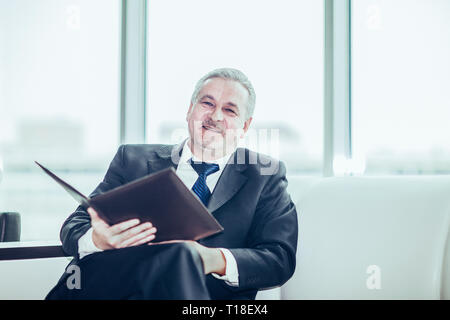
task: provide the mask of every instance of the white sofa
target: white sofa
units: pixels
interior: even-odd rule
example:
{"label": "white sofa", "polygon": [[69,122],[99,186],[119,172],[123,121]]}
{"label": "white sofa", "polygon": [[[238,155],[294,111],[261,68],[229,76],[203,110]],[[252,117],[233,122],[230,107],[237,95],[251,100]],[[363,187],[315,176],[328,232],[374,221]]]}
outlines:
{"label": "white sofa", "polygon": [[432,177],[416,176],[418,177],[348,177],[323,179],[310,187],[306,193],[299,196],[299,238],[296,273],[281,289],[281,299],[450,299],[450,241],[449,237],[450,217],[450,176]]}
{"label": "white sofa", "polygon": [[[260,291],[256,299],[450,299],[450,176],[400,176],[396,177],[343,177],[327,178],[289,177],[289,191],[296,203],[299,216],[299,237],[296,272],[292,278],[280,288]],[[68,258],[51,258],[47,259],[0,261],[0,299],[42,299],[59,278],[68,262]]]}

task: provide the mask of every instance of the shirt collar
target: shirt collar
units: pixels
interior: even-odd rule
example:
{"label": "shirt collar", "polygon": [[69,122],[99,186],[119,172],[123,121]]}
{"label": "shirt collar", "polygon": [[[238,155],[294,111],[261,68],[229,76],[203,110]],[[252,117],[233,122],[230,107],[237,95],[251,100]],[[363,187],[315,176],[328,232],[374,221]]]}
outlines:
{"label": "shirt collar", "polygon": [[[180,159],[180,163],[188,163],[188,162],[192,157],[194,161],[202,161],[193,155],[191,150],[189,147],[188,143],[189,139],[186,139],[186,140],[183,147],[182,154]],[[230,157],[235,151],[234,149],[233,151],[227,154],[223,157],[215,160],[207,161],[210,163],[214,163],[218,164],[220,169],[223,169]]]}

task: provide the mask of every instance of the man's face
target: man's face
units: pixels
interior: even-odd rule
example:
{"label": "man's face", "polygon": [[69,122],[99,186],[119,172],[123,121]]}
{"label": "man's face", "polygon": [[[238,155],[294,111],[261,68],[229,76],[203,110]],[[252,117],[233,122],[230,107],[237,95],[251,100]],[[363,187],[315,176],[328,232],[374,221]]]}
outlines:
{"label": "man's face", "polygon": [[195,104],[190,105],[186,120],[187,119],[190,136],[191,148],[198,148],[197,150],[202,152],[211,154],[213,158],[217,158],[221,157],[235,149],[240,138],[242,138],[247,131],[252,119],[245,120],[246,116],[249,93],[241,84],[236,81],[218,78],[212,78],[205,82],[197,97]]}

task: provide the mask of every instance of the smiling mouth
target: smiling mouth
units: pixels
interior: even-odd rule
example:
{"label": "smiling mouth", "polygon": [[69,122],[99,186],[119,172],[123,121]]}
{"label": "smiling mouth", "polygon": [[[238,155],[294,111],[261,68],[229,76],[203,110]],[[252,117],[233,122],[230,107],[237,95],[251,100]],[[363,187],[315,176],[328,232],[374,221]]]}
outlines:
{"label": "smiling mouth", "polygon": [[222,133],[221,130],[220,130],[216,128],[203,125],[202,128],[205,130],[213,131],[214,132],[222,134],[220,133]]}

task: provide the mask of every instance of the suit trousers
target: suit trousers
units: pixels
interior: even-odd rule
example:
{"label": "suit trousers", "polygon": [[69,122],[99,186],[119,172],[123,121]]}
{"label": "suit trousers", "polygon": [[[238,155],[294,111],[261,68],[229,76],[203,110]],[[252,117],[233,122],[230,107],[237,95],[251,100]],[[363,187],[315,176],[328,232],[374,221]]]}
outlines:
{"label": "suit trousers", "polygon": [[[182,300],[186,299],[199,300],[210,299],[200,255],[195,249],[184,243],[170,243],[172,244],[147,245],[104,251],[91,254],[76,262],[76,267],[68,267],[56,286],[50,291],[46,298],[47,300],[76,299],[84,300],[99,299],[113,300],[126,299],[147,299]],[[79,276],[78,283],[76,277]]]}

